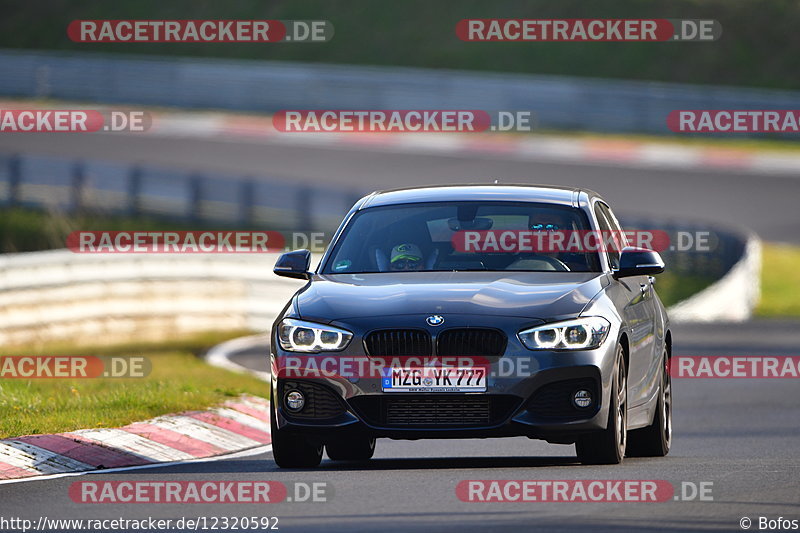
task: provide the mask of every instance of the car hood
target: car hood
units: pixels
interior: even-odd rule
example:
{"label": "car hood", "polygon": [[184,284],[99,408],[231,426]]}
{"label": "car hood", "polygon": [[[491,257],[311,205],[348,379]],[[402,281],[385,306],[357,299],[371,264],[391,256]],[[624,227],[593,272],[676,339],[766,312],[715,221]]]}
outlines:
{"label": "car hood", "polygon": [[346,274],[313,276],[312,281],[297,295],[296,310],[302,318],[325,323],[359,317],[446,313],[494,315],[545,319],[579,313],[607,282],[606,275],[599,273],[544,272],[401,272],[397,273]]}

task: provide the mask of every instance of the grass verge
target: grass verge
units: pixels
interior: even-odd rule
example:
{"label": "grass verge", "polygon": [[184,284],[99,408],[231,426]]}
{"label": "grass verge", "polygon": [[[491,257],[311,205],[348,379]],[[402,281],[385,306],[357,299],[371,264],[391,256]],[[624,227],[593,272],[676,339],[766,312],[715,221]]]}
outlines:
{"label": "grass verge", "polygon": [[[66,247],[67,236],[74,231],[177,231],[211,229],[224,229],[229,225],[221,224],[201,223],[144,216],[134,217],[101,213],[74,214],[24,207],[0,208],[0,252],[5,253],[27,252],[62,248]],[[237,227],[236,229],[253,229],[246,227]]]}
{"label": "grass verge", "polygon": [[109,379],[34,379],[0,379],[0,439],[29,434],[53,433],[89,428],[116,427],[164,414],[188,410],[202,409],[245,393],[264,396],[269,392],[267,384],[250,376],[238,374],[208,365],[196,356],[201,350],[227,338],[241,334],[209,334],[164,345],[131,345],[84,349],[64,347],[60,349],[13,350],[14,354],[146,355],[152,363],[152,371],[147,378]]}
{"label": "grass verge", "polygon": [[[640,0],[554,1],[546,0],[499,0],[492,2],[469,0],[378,2],[371,0],[306,0],[302,2],[250,0],[219,2],[136,0],[104,2],[46,0],[42,2],[17,2],[0,21],[0,48],[88,51],[87,44],[69,41],[65,29],[67,21],[79,19],[174,19],[180,14],[191,13],[194,19],[265,19],[330,20],[335,28],[335,36],[325,44],[275,43],[264,47],[247,43],[211,42],[200,45],[189,43],[96,42],[91,45],[90,51],[117,54],[157,54],[371,65],[384,65],[584,76],[796,89],[798,60],[800,4],[787,0],[676,0],[654,3]],[[567,19],[571,18],[646,19],[661,16],[688,19],[716,19],[724,27],[722,38],[712,43],[592,42],[502,42],[466,43],[455,37],[455,25],[462,18],[512,18]]]}
{"label": "grass verge", "polygon": [[800,317],[800,247],[792,245],[764,243],[763,247],[761,283],[761,299],[755,311],[756,316],[765,317]]}

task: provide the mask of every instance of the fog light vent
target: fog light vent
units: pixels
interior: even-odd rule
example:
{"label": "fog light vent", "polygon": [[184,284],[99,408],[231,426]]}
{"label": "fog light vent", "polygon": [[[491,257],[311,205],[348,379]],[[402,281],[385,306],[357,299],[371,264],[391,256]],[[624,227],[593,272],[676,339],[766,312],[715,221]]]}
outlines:
{"label": "fog light vent", "polygon": [[300,391],[296,390],[292,390],[286,393],[285,400],[286,407],[291,411],[296,412],[302,410],[305,404],[305,397]]}
{"label": "fog light vent", "polygon": [[575,406],[582,409],[590,407],[593,403],[592,395],[590,391],[582,389],[575,392],[573,396],[573,402]]}

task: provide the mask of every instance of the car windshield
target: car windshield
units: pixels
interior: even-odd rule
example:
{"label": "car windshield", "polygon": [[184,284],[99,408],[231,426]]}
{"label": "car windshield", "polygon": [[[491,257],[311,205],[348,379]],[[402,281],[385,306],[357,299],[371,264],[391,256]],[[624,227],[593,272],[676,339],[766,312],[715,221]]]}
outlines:
{"label": "car windshield", "polygon": [[600,272],[598,252],[547,246],[558,233],[577,234],[591,229],[585,212],[580,209],[550,204],[514,202],[483,202],[419,203],[367,208],[356,213],[348,223],[323,268],[322,274],[342,274],[417,271],[549,271]]}

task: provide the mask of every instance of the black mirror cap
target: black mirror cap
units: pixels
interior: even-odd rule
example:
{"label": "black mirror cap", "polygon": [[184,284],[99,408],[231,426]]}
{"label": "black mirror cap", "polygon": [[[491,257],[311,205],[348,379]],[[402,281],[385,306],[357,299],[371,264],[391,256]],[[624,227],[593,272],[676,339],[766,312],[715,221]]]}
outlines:
{"label": "black mirror cap", "polygon": [[311,252],[306,249],[303,249],[285,253],[280,256],[276,262],[273,271],[275,275],[298,279],[309,279],[311,275],[309,269],[311,258]]}
{"label": "black mirror cap", "polygon": [[614,271],[614,277],[618,278],[645,275],[652,275],[662,273],[665,269],[665,265],[662,259],[658,253],[652,250],[632,247],[625,247],[620,254],[620,261],[619,268]]}

